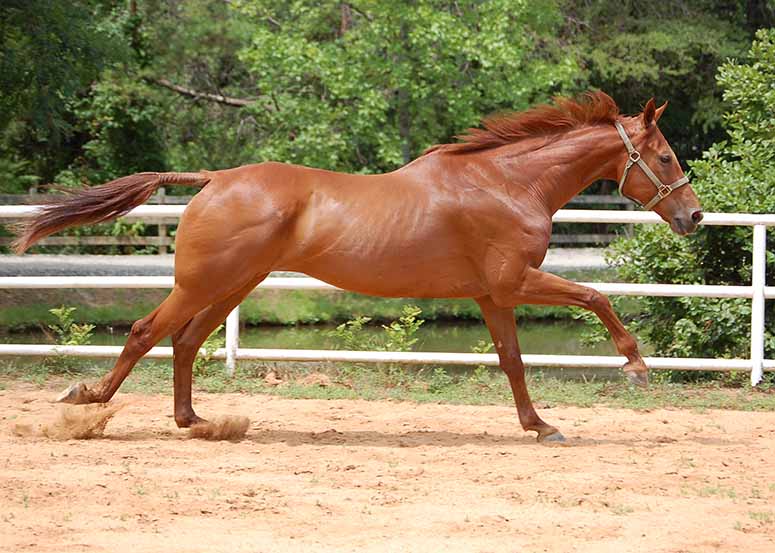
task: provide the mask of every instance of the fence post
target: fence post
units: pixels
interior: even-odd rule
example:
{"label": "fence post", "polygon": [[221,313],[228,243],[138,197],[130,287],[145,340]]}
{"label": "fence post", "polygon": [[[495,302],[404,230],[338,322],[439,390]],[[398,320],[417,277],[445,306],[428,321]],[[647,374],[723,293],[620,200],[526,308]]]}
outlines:
{"label": "fence post", "polygon": [[764,291],[766,280],[766,225],[754,225],[753,230],[752,273],[752,302],[751,325],[751,362],[752,366],[751,377],[751,385],[755,386],[761,381],[763,373],[764,345],[765,319],[765,300]]}
{"label": "fence post", "polygon": [[239,346],[239,305],[231,311],[226,320],[225,342],[226,352],[226,372],[229,377],[233,377],[235,370],[237,350]]}

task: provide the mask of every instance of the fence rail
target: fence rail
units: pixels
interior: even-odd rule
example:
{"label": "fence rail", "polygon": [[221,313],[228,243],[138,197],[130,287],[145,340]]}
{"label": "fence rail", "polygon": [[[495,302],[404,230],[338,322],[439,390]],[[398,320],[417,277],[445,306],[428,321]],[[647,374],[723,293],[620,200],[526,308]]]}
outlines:
{"label": "fence rail", "polygon": [[[751,370],[751,385],[759,384],[764,370],[775,370],[775,360],[764,359],[765,299],[775,299],[775,286],[765,286],[766,228],[775,225],[775,215],[763,215],[728,213],[706,213],[702,225],[753,226],[752,263],[752,281],[750,286],[687,285],[608,283],[584,283],[606,294],[623,295],[715,297],[722,298],[746,298],[752,301],[750,359],[669,358],[646,358],[647,365],[655,369],[708,370]],[[239,348],[239,307],[226,318],[226,347],[216,351],[216,357],[225,358],[228,372],[233,372],[236,360],[247,359],[298,361],[341,361],[497,365],[497,356],[492,354],[414,352],[368,352],[313,350],[284,350]],[[27,288],[171,288],[173,277],[0,277],[0,288],[18,289]],[[640,212],[597,210],[559,210],[552,219],[557,223],[588,222],[646,224],[660,223],[661,219],[654,212]],[[0,346],[0,355],[80,355],[96,357],[115,357],[122,348],[103,346],[67,346],[6,344]],[[619,367],[625,362],[621,356],[523,355],[524,363],[529,366],[558,367]],[[259,285],[259,289],[292,290],[340,290],[330,284],[311,278],[270,277]],[[180,205],[142,206],[127,214],[128,219],[146,219],[178,217],[186,206]],[[35,206],[0,206],[0,219],[23,218],[35,213]],[[152,357],[172,357],[172,348],[156,347],[148,354]]]}

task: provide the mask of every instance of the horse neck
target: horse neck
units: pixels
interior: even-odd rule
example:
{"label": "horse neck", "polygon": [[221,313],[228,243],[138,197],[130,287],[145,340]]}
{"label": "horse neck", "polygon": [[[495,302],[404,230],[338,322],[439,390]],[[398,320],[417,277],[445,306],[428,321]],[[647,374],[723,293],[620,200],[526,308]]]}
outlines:
{"label": "horse neck", "polygon": [[[494,162],[504,173],[502,178],[513,186],[524,190],[548,207],[550,212],[554,213],[597,179],[616,180],[619,167],[626,153],[622,142],[613,125],[599,125],[574,130],[531,150],[530,145],[519,142],[513,145],[500,148],[494,152]],[[530,140],[548,140],[544,137]]]}

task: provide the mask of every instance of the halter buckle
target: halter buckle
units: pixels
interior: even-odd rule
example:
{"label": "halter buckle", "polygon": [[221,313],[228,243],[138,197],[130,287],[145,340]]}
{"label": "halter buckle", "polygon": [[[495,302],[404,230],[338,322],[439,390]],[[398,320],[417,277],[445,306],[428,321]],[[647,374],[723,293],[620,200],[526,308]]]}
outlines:
{"label": "halter buckle", "polygon": [[657,192],[660,199],[662,199],[668,196],[672,193],[673,189],[670,185],[662,184],[661,184],[658,188]]}
{"label": "halter buckle", "polygon": [[633,151],[629,153],[629,159],[631,163],[636,163],[641,159],[641,155],[638,150],[633,150]]}

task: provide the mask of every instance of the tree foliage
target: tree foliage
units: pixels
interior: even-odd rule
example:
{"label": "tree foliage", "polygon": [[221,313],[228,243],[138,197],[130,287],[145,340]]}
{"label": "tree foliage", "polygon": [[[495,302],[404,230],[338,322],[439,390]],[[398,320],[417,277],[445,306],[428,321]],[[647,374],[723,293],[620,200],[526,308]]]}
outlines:
{"label": "tree foliage", "polygon": [[414,158],[428,146],[478,122],[482,113],[498,109],[520,109],[569,88],[577,71],[574,59],[551,42],[561,16],[551,2],[516,2],[512,0],[492,0],[488,2],[450,2],[430,0],[363,1],[355,7],[335,0],[313,3],[297,0],[282,4],[266,0],[239,3],[239,11],[256,22],[251,43],[240,51],[239,58],[245,63],[262,96],[253,110],[265,137],[260,149],[260,158],[282,159],[336,170],[388,171]]}
{"label": "tree foliage", "polygon": [[0,185],[0,189],[15,191],[30,179],[16,180],[15,176],[50,175],[72,162],[72,154],[66,143],[79,141],[75,128],[76,122],[72,112],[72,102],[88,88],[91,82],[99,78],[100,72],[109,59],[119,60],[125,52],[110,45],[112,35],[104,25],[94,25],[93,16],[103,9],[97,2],[50,2],[42,0],[6,0],[0,8],[0,127],[0,163],[10,178]]}
{"label": "tree foliage", "polygon": [[110,37],[100,28],[93,25],[92,16],[95,6],[88,2],[64,3],[39,0],[5,0],[0,13],[0,84],[2,91],[0,98],[0,123],[5,129],[13,120],[24,119],[29,121],[38,139],[55,141],[69,130],[66,100],[75,96],[97,77],[107,55],[106,48]]}
{"label": "tree foliage", "polygon": [[692,159],[723,137],[721,122],[723,111],[719,88],[713,85],[718,67],[729,58],[742,55],[750,43],[748,2],[720,2],[716,0],[667,0],[660,2],[625,0],[618,2],[583,2],[572,0],[566,3],[567,20],[566,31],[577,46],[580,59],[590,82],[612,94],[626,112],[635,113],[650,96],[671,101],[670,117],[665,119],[662,125],[680,159]]}
{"label": "tree foliage", "polygon": [[447,141],[486,114],[501,109],[520,109],[555,94],[600,87],[613,95],[627,111],[635,111],[652,94],[672,101],[666,132],[683,158],[697,157],[705,146],[720,139],[721,100],[713,75],[726,56],[742,55],[754,27],[773,23],[773,8],[767,0],[668,0],[659,3],[571,0],[447,0],[343,1],[195,0],[85,0],[54,2],[7,0],[0,7],[0,167],[3,191],[20,191],[32,181],[96,182],[138,170],[219,168],[272,159],[348,171],[372,172],[392,170],[434,143]]}

